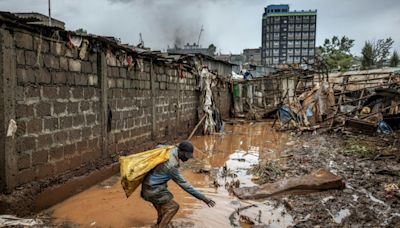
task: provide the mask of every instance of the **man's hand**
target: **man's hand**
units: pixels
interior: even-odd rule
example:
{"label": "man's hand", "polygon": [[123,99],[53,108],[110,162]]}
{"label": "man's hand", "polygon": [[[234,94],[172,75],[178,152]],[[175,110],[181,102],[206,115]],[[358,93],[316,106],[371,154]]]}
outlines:
{"label": "man's hand", "polygon": [[212,200],[207,198],[204,202],[210,207],[214,207],[216,205],[215,201]]}

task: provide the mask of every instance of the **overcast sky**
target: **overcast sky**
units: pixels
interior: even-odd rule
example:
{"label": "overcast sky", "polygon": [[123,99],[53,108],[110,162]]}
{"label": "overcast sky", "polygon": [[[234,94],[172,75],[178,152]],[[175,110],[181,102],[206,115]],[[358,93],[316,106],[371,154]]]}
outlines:
{"label": "overcast sky", "polygon": [[[217,51],[224,53],[239,53],[245,48],[256,48],[261,46],[261,18],[265,7],[270,4],[289,4],[291,10],[318,9],[317,28],[317,45],[321,45],[324,39],[336,35],[345,35],[356,40],[355,46],[352,50],[354,54],[359,54],[366,40],[376,40],[381,38],[392,37],[395,41],[394,48],[400,51],[400,0],[290,0],[282,1],[260,0],[51,0],[52,10],[52,17],[64,21],[68,30],[75,30],[81,27],[94,34],[114,36],[120,38],[125,43],[137,44],[139,40],[139,33],[142,33],[145,44],[153,49],[164,50],[175,43],[197,42],[198,37],[202,24],[204,29],[200,42],[204,47],[213,42],[217,47]],[[0,0],[0,10],[15,12],[19,11],[28,12],[32,11],[47,14],[48,10],[48,0]]]}

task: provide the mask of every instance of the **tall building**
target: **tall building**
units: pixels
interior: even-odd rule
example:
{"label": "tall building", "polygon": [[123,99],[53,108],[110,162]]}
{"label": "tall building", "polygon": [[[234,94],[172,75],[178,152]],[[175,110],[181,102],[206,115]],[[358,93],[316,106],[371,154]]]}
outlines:
{"label": "tall building", "polygon": [[301,11],[289,11],[289,5],[270,5],[265,8],[262,20],[262,50],[261,55],[263,64],[269,66],[274,66],[284,64],[288,64],[303,63],[303,59],[306,59],[310,63],[314,62],[315,54],[316,26],[317,14],[317,10]]}

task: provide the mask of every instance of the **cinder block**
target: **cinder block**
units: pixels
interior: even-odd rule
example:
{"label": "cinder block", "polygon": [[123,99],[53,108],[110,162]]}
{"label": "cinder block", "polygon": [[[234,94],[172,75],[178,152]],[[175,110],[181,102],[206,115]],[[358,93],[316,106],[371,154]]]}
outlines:
{"label": "cinder block", "polygon": [[25,51],[25,61],[26,65],[31,66],[41,66],[40,63],[40,59],[37,63],[37,54],[33,51]]}
{"label": "cinder block", "polygon": [[50,42],[50,49],[52,50],[50,50],[53,55],[59,56],[63,54],[63,44],[59,42]]}
{"label": "cinder block", "polygon": [[69,65],[69,70],[75,72],[81,72],[81,62],[80,60],[68,59]]}
{"label": "cinder block", "polygon": [[47,54],[43,56],[44,66],[48,68],[57,69],[61,68],[60,67],[60,64],[59,59],[55,57],[52,55]]}
{"label": "cinder block", "polygon": [[36,148],[36,137],[26,136],[28,137],[21,137],[17,138],[16,143],[16,148],[17,152],[23,152],[33,150]]}
{"label": "cinder block", "polygon": [[53,143],[53,134],[51,133],[47,134],[45,134],[39,135],[37,139],[38,141],[38,148],[49,148]]}
{"label": "cinder block", "polygon": [[64,147],[60,146],[59,147],[51,148],[49,154],[49,156],[50,160],[54,161],[55,160],[59,160],[63,158],[64,156]]}
{"label": "cinder block", "polygon": [[126,68],[121,68],[119,69],[120,71],[120,77],[125,78],[127,78],[127,72]]}
{"label": "cinder block", "polygon": [[80,112],[86,112],[90,110],[90,102],[86,101],[82,101],[81,103],[80,101]]}
{"label": "cinder block", "polygon": [[66,73],[62,72],[55,72],[55,71],[51,73],[52,81],[52,83],[57,84],[66,84],[67,82]]}
{"label": "cinder block", "polygon": [[53,114],[56,115],[64,114],[66,113],[67,105],[66,103],[56,102],[54,102],[53,107]]}
{"label": "cinder block", "polygon": [[51,116],[51,105],[50,103],[46,103],[42,102],[42,103],[37,104],[35,108],[36,108],[36,116],[39,117],[47,116]]}
{"label": "cinder block", "polygon": [[39,37],[34,36],[33,39],[34,44],[34,48],[33,50],[37,51],[40,47],[40,52],[43,53],[48,53],[50,50],[49,43],[50,42],[46,40],[42,38],[42,39]]}
{"label": "cinder block", "polygon": [[73,126],[76,127],[83,126],[85,124],[85,120],[83,115],[76,115],[78,116],[74,116],[73,119]]}
{"label": "cinder block", "polygon": [[88,78],[88,85],[93,86],[97,86],[98,84],[98,77],[95,75],[89,75]]}
{"label": "cinder block", "polygon": [[51,80],[51,75],[48,69],[44,68],[39,69],[41,70],[37,70],[35,76],[36,74],[36,82],[42,84],[50,84]]}
{"label": "cinder block", "polygon": [[22,153],[18,155],[18,156],[17,162],[18,170],[21,170],[26,169],[31,167],[31,158],[30,154],[26,153]]}
{"label": "cinder block", "polygon": [[89,100],[93,98],[95,94],[95,89],[93,88],[87,88],[85,89],[84,90],[84,98],[87,100]]}
{"label": "cinder block", "polygon": [[30,168],[31,169],[26,169],[19,172],[18,171],[17,179],[16,177],[18,185],[22,185],[33,181],[35,178],[35,171]]}
{"label": "cinder block", "polygon": [[33,70],[31,69],[25,69],[17,68],[17,82],[20,84],[24,84],[35,83],[35,74]]}
{"label": "cinder block", "polygon": [[18,49],[16,51],[16,60],[17,64],[21,65],[25,65],[25,54],[24,50]]}
{"label": "cinder block", "polygon": [[83,74],[75,74],[75,81],[76,85],[88,85],[88,76],[87,76]]}
{"label": "cinder block", "polygon": [[82,68],[82,72],[87,73],[93,73],[92,68],[92,64],[90,62],[86,61],[82,61],[81,64]]}
{"label": "cinder block", "polygon": [[60,57],[60,68],[63,70],[68,71],[68,59],[64,57]]}
{"label": "cinder block", "polygon": [[85,139],[89,139],[92,135],[91,127],[86,127],[82,129],[82,138]]}
{"label": "cinder block", "polygon": [[53,137],[54,143],[61,145],[67,144],[65,143],[69,140],[68,136],[68,132],[66,131],[62,131],[54,133]]}
{"label": "cinder block", "polygon": [[59,129],[59,122],[58,118],[45,118],[44,120],[43,118],[44,127],[44,131],[51,132],[52,132]]}
{"label": "cinder block", "polygon": [[81,129],[77,129],[69,131],[69,137],[70,141],[74,142],[77,141],[81,140]]}
{"label": "cinder block", "polygon": [[46,178],[54,176],[54,165],[49,163],[37,167],[36,170],[37,170],[37,174],[36,179],[40,180]]}
{"label": "cinder block", "polygon": [[69,144],[64,146],[64,156],[67,157],[71,157],[75,154],[76,150],[76,145],[74,142],[73,144]]}
{"label": "cinder block", "polygon": [[67,106],[67,112],[70,114],[74,114],[78,113],[79,103],[77,102],[70,102],[72,103],[68,103]]}
{"label": "cinder block", "polygon": [[76,87],[72,89],[72,97],[75,99],[84,99],[83,90],[84,89]]}
{"label": "cinder block", "polygon": [[34,118],[35,119],[30,119],[27,123],[27,133],[30,134],[38,134],[42,132],[43,128],[43,124],[42,119]]}
{"label": "cinder block", "polygon": [[71,88],[70,87],[60,86],[62,87],[57,87],[59,88],[58,97],[59,99],[68,100],[70,97],[71,96],[70,93]]}
{"label": "cinder block", "polygon": [[32,35],[18,32],[16,32],[15,35],[15,43],[17,47],[22,48],[28,49],[31,50],[33,49],[33,42]]}
{"label": "cinder block", "polygon": [[62,117],[59,119],[60,123],[60,129],[64,129],[62,130],[72,128],[72,117],[70,116],[65,116],[67,117]]}
{"label": "cinder block", "polygon": [[48,161],[49,151],[46,149],[42,150],[32,152],[32,166],[36,166],[46,164]]}

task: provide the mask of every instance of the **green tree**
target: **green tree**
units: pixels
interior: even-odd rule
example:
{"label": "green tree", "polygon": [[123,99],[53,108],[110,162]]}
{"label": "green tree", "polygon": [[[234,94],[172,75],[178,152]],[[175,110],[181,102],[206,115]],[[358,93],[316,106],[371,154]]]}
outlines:
{"label": "green tree", "polygon": [[362,68],[364,69],[379,68],[383,67],[388,60],[388,58],[390,54],[390,50],[392,47],[394,42],[392,38],[388,38],[384,39],[380,39],[375,42],[369,41],[366,42],[362,52],[362,64],[363,62]]}
{"label": "green tree", "polygon": [[210,56],[214,56],[216,51],[216,46],[214,44],[210,44],[208,48],[208,52]]}
{"label": "green tree", "polygon": [[373,67],[374,63],[374,51],[372,43],[368,41],[367,40],[363,48],[361,54],[362,52],[361,67],[363,69],[369,69]]}
{"label": "green tree", "polygon": [[88,32],[84,29],[82,28],[80,28],[75,31],[76,33],[86,35],[87,33]]}
{"label": "green tree", "polygon": [[390,59],[390,67],[396,67],[398,66],[400,61],[399,56],[397,52],[398,51],[394,51]]}
{"label": "green tree", "polygon": [[330,71],[334,70],[347,71],[351,66],[353,61],[353,57],[351,53],[351,49],[354,45],[354,40],[344,36],[341,38],[335,36],[330,39],[325,39],[323,46],[321,48],[321,56],[324,61],[327,65]]}

